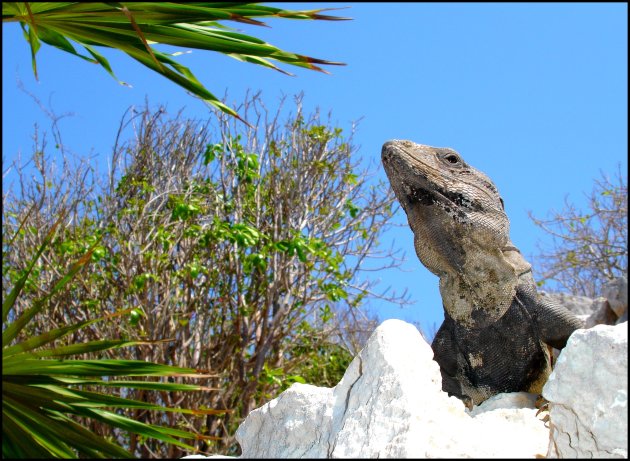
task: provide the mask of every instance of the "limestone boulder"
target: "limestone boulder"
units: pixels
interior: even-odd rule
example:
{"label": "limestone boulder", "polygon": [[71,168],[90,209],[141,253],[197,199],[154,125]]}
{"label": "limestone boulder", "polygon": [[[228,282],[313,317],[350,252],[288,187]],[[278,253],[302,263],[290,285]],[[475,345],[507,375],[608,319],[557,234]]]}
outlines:
{"label": "limestone boulder", "polygon": [[628,406],[627,402],[628,390],[628,322],[614,326],[598,325],[590,329],[578,330],[570,337],[566,347],[560,354],[554,370],[543,389],[543,395],[549,402],[549,409],[551,436],[547,456],[555,458],[596,457],[609,457],[628,458]]}
{"label": "limestone boulder", "polygon": [[432,359],[432,350],[413,325],[397,320],[387,320],[377,328],[364,348],[352,362],[339,384],[331,389],[295,384],[277,398],[250,413],[238,429],[236,436],[245,458],[271,457],[275,458],[400,457],[534,457],[543,455],[547,449],[549,432],[533,407],[533,396],[521,393],[494,397],[468,413],[461,401],[442,392],[439,367]]}
{"label": "limestone boulder", "polygon": [[541,296],[550,298],[565,307],[575,315],[581,318],[585,319],[593,313],[593,299],[586,296],[575,295],[562,292],[548,292],[540,290],[539,292]]}
{"label": "limestone boulder", "polygon": [[626,314],[627,316],[628,298],[628,284],[627,277],[623,276],[608,282],[602,291],[602,296],[608,299],[611,308],[619,318]]}
{"label": "limestone boulder", "polygon": [[[468,412],[461,401],[442,392],[440,372],[430,347],[413,325],[397,320],[387,320],[380,325],[350,365],[339,384],[331,389],[296,383],[276,398],[250,413],[235,434],[242,450],[241,458],[261,458],[414,457],[480,457],[515,458],[554,457],[627,457],[627,377],[628,370],[627,323],[615,326],[598,325],[590,329],[576,330],[559,356],[556,366],[543,390],[543,395],[549,402],[549,411],[538,415],[534,403],[537,395],[518,393],[496,395]],[[546,426],[542,420],[547,413],[550,419]]]}

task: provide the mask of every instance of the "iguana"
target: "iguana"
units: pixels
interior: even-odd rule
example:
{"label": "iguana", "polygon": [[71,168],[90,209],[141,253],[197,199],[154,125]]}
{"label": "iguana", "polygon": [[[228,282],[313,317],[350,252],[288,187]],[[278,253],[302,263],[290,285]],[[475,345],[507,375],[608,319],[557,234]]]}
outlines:
{"label": "iguana", "polygon": [[413,234],[416,253],[422,264],[438,276],[445,318],[432,343],[435,358],[441,369],[443,390],[461,399],[469,408],[498,393],[522,391],[540,393],[551,371],[548,345],[561,350],[573,331],[582,327],[582,322],[565,308],[538,294],[529,264],[510,240],[509,223],[502,200],[495,185],[486,175],[468,165],[457,152],[449,148],[437,148],[402,140],[391,140],[382,146],[382,163],[395,194],[406,214]]}

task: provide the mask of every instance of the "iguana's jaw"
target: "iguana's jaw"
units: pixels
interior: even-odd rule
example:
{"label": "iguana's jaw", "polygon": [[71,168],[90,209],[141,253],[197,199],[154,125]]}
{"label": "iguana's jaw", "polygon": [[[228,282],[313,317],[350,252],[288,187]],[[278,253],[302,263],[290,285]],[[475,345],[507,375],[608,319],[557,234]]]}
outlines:
{"label": "iguana's jaw", "polygon": [[[477,205],[468,201],[460,194],[456,194],[447,191],[430,179],[428,174],[420,168],[415,168],[413,164],[421,164],[426,171],[433,169],[430,165],[418,158],[406,152],[403,146],[406,141],[395,140],[384,143],[382,150],[382,162],[393,189],[400,203],[407,214],[409,214],[411,205],[417,205],[429,207],[439,207],[449,214],[457,211],[461,214],[461,207],[478,209]],[[427,148],[427,156],[432,155],[430,146],[414,144],[415,149]]]}
{"label": "iguana's jaw", "polygon": [[422,205],[432,205],[438,199],[427,189],[426,178],[420,175],[414,174],[409,165],[409,161],[405,157],[408,155],[398,147],[397,141],[389,141],[384,144],[382,148],[382,162],[396,196],[399,202],[407,214],[409,213],[409,208],[412,203],[417,202]]}

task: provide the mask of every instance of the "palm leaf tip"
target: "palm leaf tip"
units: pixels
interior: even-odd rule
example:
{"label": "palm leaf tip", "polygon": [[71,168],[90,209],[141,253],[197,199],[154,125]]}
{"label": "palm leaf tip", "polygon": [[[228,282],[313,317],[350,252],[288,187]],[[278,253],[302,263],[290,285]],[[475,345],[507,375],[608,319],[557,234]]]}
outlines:
{"label": "palm leaf tip", "polygon": [[261,21],[260,21],[250,18],[233,13],[231,13],[229,19],[238,22],[254,25],[266,27],[270,27],[268,25]]}
{"label": "palm leaf tip", "polygon": [[347,64],[343,62],[331,61],[315,58],[306,56],[302,56],[306,59],[307,62],[316,64],[331,65],[345,65]]}
{"label": "palm leaf tip", "polygon": [[[343,7],[341,8],[326,8],[314,10],[300,12],[304,19],[324,20],[337,21],[341,20],[343,21],[347,20],[351,20],[354,18],[336,16],[320,14],[322,12],[327,11],[331,11],[349,8],[350,7]],[[295,13],[289,12],[285,14],[277,14],[278,17],[292,18]]]}
{"label": "palm leaf tip", "polygon": [[321,59],[304,56],[306,67],[312,70],[318,71],[326,74],[330,75],[331,73],[315,64],[335,65],[344,66],[347,64],[346,63],[340,62],[336,62],[321,60]]}

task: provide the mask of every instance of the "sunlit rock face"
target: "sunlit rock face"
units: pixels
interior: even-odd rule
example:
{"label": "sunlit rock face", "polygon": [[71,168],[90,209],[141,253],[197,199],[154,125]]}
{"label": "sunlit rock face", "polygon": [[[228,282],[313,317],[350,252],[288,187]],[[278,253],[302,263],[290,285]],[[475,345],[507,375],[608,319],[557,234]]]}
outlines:
{"label": "sunlit rock face", "polygon": [[[387,320],[376,329],[361,352],[353,360],[339,384],[331,389],[296,383],[272,401],[251,412],[238,429],[236,437],[242,449],[242,458],[431,457],[474,457],[519,458],[552,457],[627,457],[627,362],[627,322],[614,326],[600,326],[576,331],[560,354],[556,367],[544,388],[543,395],[549,402],[550,411],[538,415],[534,403],[536,395],[524,393],[498,394],[468,412],[461,401],[442,392],[439,366],[432,359],[433,351],[413,325],[397,320]],[[542,420],[546,414],[550,418],[546,425]]]}
{"label": "sunlit rock face", "polygon": [[532,395],[523,393],[499,395],[468,412],[461,401],[441,391],[441,375],[430,346],[413,325],[397,320],[387,320],[376,329],[364,348],[352,362],[339,384],[331,389],[299,384],[295,384],[277,398],[250,413],[237,432],[236,437],[242,447],[242,457],[288,458],[379,457],[533,457],[546,453],[549,431],[536,415]]}
{"label": "sunlit rock face", "polygon": [[599,325],[589,329],[579,330],[572,335],[559,357],[554,371],[543,389],[543,395],[549,402],[549,413],[551,425],[551,435],[548,457],[573,458],[585,458],[613,457],[628,458],[628,406],[627,402],[628,388],[628,322],[623,322],[615,326]]}

